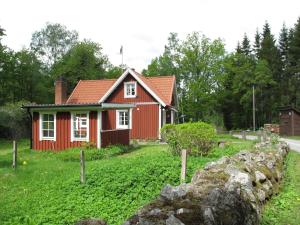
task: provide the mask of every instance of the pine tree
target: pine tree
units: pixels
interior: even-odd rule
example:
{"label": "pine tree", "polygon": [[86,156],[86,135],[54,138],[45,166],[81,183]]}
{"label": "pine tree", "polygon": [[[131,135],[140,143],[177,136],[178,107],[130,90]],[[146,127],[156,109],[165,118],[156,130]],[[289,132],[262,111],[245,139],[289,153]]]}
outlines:
{"label": "pine tree", "polygon": [[246,33],[245,32],[244,37],[242,43],[242,48],[241,46],[242,53],[248,56],[252,55],[251,54],[251,47],[249,38],[248,38]]}
{"label": "pine tree", "polygon": [[290,46],[288,52],[288,61],[289,59],[288,72],[290,73],[291,77],[291,85],[290,89],[291,97],[290,103],[296,107],[300,107],[300,95],[299,91],[300,81],[300,18],[299,16],[297,23],[296,23],[292,32],[291,31],[289,36],[290,42]]}
{"label": "pine tree", "polygon": [[289,45],[289,33],[287,28],[285,24],[286,23],[284,23],[280,33],[279,36],[279,50],[282,62],[283,62],[283,68],[285,69],[287,65],[286,66],[287,60],[288,51]]}
{"label": "pine tree", "polygon": [[242,52],[242,48],[239,41],[238,41],[236,49],[235,49],[238,54],[241,54]]}
{"label": "pine tree", "polygon": [[259,32],[257,28],[255,36],[255,40],[253,48],[253,50],[255,54],[256,58],[258,58],[260,49],[261,47],[261,37]]}
{"label": "pine tree", "polygon": [[[272,109],[269,113],[271,114],[266,117],[272,119],[268,122],[271,122],[273,117],[277,117],[277,113],[276,108],[282,105],[281,100],[283,87],[282,89],[282,71],[281,67],[282,67],[279,50],[276,45],[276,41],[273,35],[272,35],[270,26],[267,21],[263,28],[262,36],[261,41],[261,47],[259,51],[258,58],[261,60],[265,60],[272,74],[272,78],[275,82],[275,84],[273,88],[269,90],[267,90],[264,94],[271,96],[270,102],[271,101],[270,107],[271,105]],[[268,92],[270,93],[265,93]]]}

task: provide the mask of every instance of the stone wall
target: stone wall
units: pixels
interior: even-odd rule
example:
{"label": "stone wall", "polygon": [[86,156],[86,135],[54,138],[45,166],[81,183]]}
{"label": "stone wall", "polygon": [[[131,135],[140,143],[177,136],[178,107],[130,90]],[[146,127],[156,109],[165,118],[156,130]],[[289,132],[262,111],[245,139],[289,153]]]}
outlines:
{"label": "stone wall", "polygon": [[[283,176],[283,171],[284,159],[289,149],[286,143],[280,143],[274,147],[269,143],[258,143],[254,151],[243,151],[231,157],[224,157],[215,162],[208,163],[203,170],[197,171],[193,177],[191,183],[186,184],[182,184],[176,187],[168,185],[163,188],[158,198],[138,211],[122,225],[225,225],[255,225],[259,224],[260,217],[263,204],[275,194],[279,191],[279,186]],[[105,224],[98,220],[99,223],[77,223],[80,224]]]}

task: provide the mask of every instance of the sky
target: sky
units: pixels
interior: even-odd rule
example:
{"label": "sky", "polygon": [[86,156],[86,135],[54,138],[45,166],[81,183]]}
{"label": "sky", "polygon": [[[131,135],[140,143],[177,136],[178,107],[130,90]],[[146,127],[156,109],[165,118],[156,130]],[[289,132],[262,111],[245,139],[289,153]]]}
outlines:
{"label": "sky", "polygon": [[121,64],[120,48],[123,44],[124,62],[125,64],[140,71],[148,66],[153,58],[162,54],[170,32],[177,32],[183,40],[189,32],[197,31],[212,39],[219,38],[223,39],[227,51],[231,51],[237,46],[237,41],[243,38],[244,33],[247,33],[252,42],[257,28],[261,31],[265,21],[269,21],[273,33],[277,36],[284,22],[288,27],[292,27],[300,16],[300,0],[196,0],[187,0],[183,1],[173,0],[90,0],[0,0],[0,26],[5,29],[7,37],[3,38],[3,43],[16,51],[29,46],[32,33],[44,27],[47,22],[64,24],[69,30],[77,30],[81,39],[89,39],[102,45],[103,51],[114,65]]}

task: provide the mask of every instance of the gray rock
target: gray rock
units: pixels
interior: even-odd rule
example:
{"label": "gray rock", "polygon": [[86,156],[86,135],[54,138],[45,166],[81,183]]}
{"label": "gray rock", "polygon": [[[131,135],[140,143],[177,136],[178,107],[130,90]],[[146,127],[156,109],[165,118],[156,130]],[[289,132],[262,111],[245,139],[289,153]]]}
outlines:
{"label": "gray rock", "polygon": [[183,184],[176,187],[172,187],[172,186],[168,184],[162,190],[160,194],[162,198],[168,201],[174,201],[172,200],[183,198],[187,193],[187,185]]}
{"label": "gray rock", "polygon": [[266,177],[263,173],[259,171],[255,171],[255,176],[257,184],[258,182],[263,183],[265,182],[267,178]]}
{"label": "gray rock", "polygon": [[266,195],[264,191],[260,189],[258,189],[257,194],[258,198],[260,202],[264,202],[266,198]]}
{"label": "gray rock", "polygon": [[157,216],[161,214],[161,210],[158,208],[156,208],[152,210],[149,212],[150,217],[151,216]]}
{"label": "gray rock", "polygon": [[171,215],[166,221],[166,225],[186,225],[183,223],[177,218],[173,215]]}

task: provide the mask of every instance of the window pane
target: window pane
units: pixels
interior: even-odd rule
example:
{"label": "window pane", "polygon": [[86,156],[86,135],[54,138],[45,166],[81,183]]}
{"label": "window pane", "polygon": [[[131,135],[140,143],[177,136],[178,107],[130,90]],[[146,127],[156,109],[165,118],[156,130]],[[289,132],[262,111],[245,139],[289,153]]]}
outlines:
{"label": "window pane", "polygon": [[48,114],[48,120],[50,121],[54,121],[54,115],[52,114]]}
{"label": "window pane", "polygon": [[48,137],[49,135],[49,134],[48,130],[43,130],[43,137]]}
{"label": "window pane", "polygon": [[43,122],[44,121],[48,121],[48,114],[43,114],[42,117]]}
{"label": "window pane", "polygon": [[49,129],[49,125],[47,121],[45,122],[43,122],[42,128],[45,129]]}
{"label": "window pane", "polygon": [[49,130],[49,137],[54,137],[54,130]]}
{"label": "window pane", "polygon": [[50,129],[54,130],[54,122],[49,122],[49,129]]}

